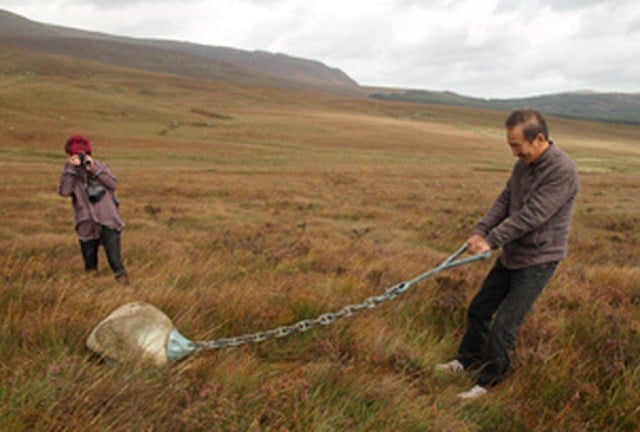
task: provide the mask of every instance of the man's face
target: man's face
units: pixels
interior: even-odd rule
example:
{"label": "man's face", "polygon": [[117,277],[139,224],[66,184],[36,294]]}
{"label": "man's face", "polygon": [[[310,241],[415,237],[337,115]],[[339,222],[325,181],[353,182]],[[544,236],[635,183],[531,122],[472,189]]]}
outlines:
{"label": "man's face", "polygon": [[527,141],[524,137],[523,131],[525,124],[519,124],[511,129],[507,129],[506,133],[507,141],[512,151],[513,156],[519,158],[524,164],[529,165],[533,163],[544,151],[549,145],[541,132],[532,142]]}

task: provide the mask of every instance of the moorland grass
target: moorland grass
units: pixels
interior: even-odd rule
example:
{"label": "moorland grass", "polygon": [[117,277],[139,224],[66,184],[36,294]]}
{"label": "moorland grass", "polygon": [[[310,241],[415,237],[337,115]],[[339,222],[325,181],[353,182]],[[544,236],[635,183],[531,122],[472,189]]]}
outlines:
{"label": "moorland grass", "polygon": [[[464,310],[491,263],[476,263],[425,281],[392,302],[327,327],[254,346],[199,354],[161,371],[148,366],[103,364],[84,347],[91,328],[113,309],[128,301],[145,300],[165,311],[184,335],[197,340],[232,336],[288,324],[354,303],[428,270],[457,248],[503,186],[513,162],[500,127],[506,113],[344,98],[312,93],[241,87],[111,68],[51,57],[44,68],[39,57],[1,51],[13,64],[0,73],[0,160],[2,179],[0,198],[0,317],[0,430],[256,430],[274,430],[631,431],[639,429],[640,278],[638,269],[640,152],[637,127],[549,118],[553,138],[577,160],[582,186],[575,213],[569,254],[523,325],[513,373],[485,399],[464,404],[454,396],[474,383],[471,376],[445,377],[433,374],[432,365],[453,355],[464,327]],[[95,156],[108,164],[117,176],[124,221],[123,254],[133,282],[128,286],[116,285],[102,255],[99,275],[84,275],[68,201],[55,194],[66,136],[82,132],[94,140]]]}

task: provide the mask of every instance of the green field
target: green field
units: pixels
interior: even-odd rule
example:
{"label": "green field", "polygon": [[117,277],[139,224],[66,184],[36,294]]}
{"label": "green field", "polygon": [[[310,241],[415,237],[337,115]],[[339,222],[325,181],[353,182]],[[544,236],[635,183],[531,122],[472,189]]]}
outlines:
{"label": "green field", "polygon": [[[354,303],[435,266],[461,244],[504,185],[514,160],[503,137],[504,112],[368,100],[317,93],[245,87],[114,68],[1,48],[0,53],[0,281],[0,430],[13,431],[246,431],[634,431],[640,429],[640,194],[640,126],[548,118],[553,140],[577,161],[582,187],[575,210],[569,254],[523,325],[513,373],[484,399],[463,404],[455,395],[474,384],[471,376],[450,377],[433,374],[433,364],[453,356],[463,329],[466,306],[492,263],[483,262],[448,271],[423,282],[392,302],[322,328],[257,345],[198,354],[162,370],[150,366],[105,364],[90,354],[84,343],[92,328],[114,308],[135,299],[152,303],[169,315],[180,332],[195,340],[229,337],[288,324]],[[55,193],[64,160],[63,141],[74,132],[91,138],[95,157],[107,163],[119,180],[120,211],[127,225],[122,237],[123,256],[131,278],[129,287],[116,284],[102,254],[99,276],[85,276],[68,201]]]}

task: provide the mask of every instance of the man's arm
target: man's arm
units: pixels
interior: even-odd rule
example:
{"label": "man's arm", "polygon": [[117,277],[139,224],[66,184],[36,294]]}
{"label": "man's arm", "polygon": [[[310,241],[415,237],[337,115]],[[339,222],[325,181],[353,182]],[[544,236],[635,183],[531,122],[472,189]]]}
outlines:
{"label": "man's arm", "polygon": [[473,234],[466,241],[468,252],[472,254],[478,254],[486,252],[492,249],[486,238],[491,229],[498,225],[507,217],[509,209],[511,189],[510,179],[501,193],[491,206],[489,210],[477,224]]}
{"label": "man's arm", "polygon": [[479,236],[486,237],[491,230],[502,222],[508,215],[511,190],[510,179],[501,193],[491,206],[487,212],[478,223],[474,231],[474,234]]}

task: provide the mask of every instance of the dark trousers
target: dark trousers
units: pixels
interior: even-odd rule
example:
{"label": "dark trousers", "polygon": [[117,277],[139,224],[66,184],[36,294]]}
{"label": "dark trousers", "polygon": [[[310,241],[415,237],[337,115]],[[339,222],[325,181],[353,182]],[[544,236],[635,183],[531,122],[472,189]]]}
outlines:
{"label": "dark trousers", "polygon": [[480,290],[472,300],[467,313],[467,328],[458,352],[458,360],[467,368],[479,368],[480,372],[476,384],[486,387],[497,384],[508,370],[510,363],[509,357],[516,345],[518,330],[531,307],[550,279],[557,265],[555,262],[513,270],[505,268],[498,259],[496,263],[485,279]]}
{"label": "dark trousers", "polygon": [[118,276],[127,273],[122,263],[120,248],[120,232],[103,226],[101,228],[101,234],[99,239],[85,240],[80,240],[81,250],[85,265],[86,271],[97,270],[98,266],[98,248],[101,243],[105,250],[109,264],[113,272]]}

